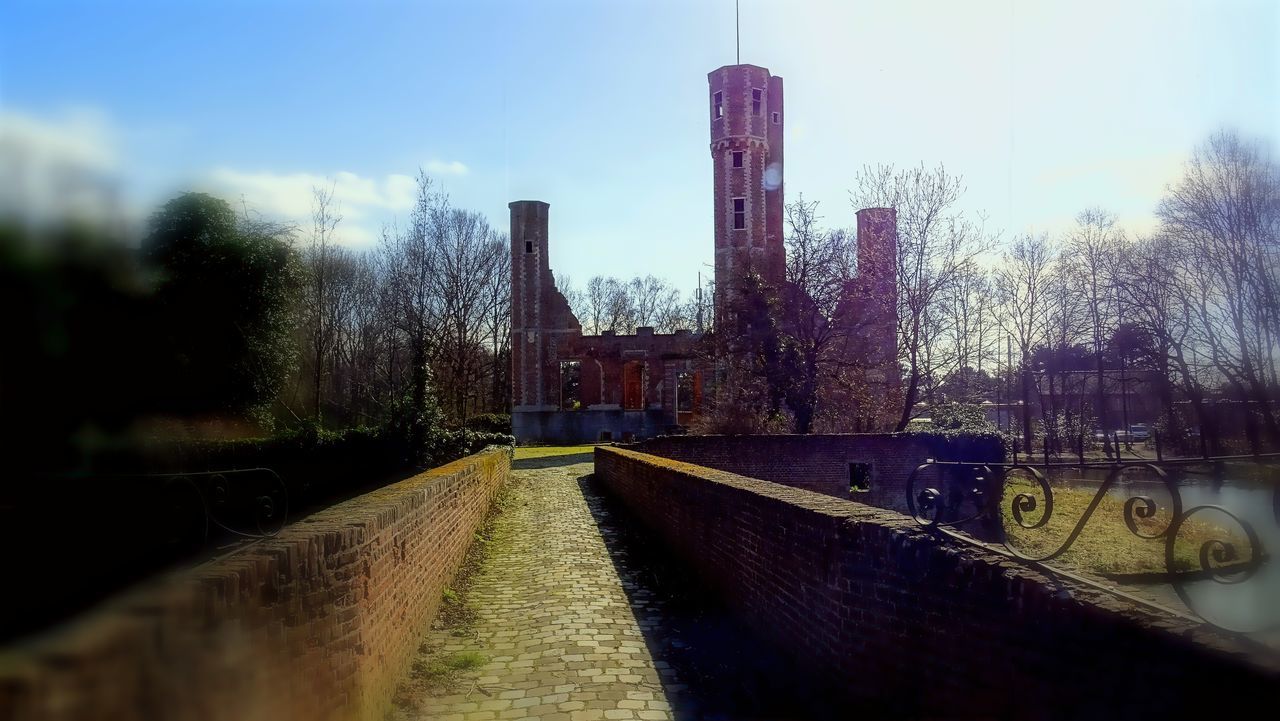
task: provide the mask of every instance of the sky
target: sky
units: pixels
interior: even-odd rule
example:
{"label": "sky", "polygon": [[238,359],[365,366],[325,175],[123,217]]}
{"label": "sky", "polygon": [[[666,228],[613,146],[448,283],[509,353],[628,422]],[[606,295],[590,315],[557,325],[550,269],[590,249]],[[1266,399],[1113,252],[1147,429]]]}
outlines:
{"label": "sky", "polygon": [[[733,0],[581,0],[333,3],[320,1],[90,2],[0,1],[0,150],[21,148],[25,175],[0,167],[0,184],[20,178],[29,197],[39,196],[38,169],[75,165],[112,184],[121,207],[139,228],[156,205],[184,190],[209,191],[270,218],[308,224],[312,187],[332,187],[342,208],[342,242],[361,249],[375,244],[384,226],[407,220],[418,171],[429,173],[456,205],[481,212],[501,231],[508,226],[508,201],[533,198],[551,203],[550,262],[558,277],[582,285],[591,275],[659,275],[688,292],[713,258],[707,72],[736,61]],[[1217,129],[1230,128],[1274,145],[1280,138],[1280,0],[859,1],[827,2],[741,0],[740,61],[766,67],[786,80],[786,197],[818,201],[824,224],[846,228],[855,222],[848,192],[863,165],[944,165],[968,186],[960,204],[1006,238],[1025,232],[1064,233],[1082,209],[1096,205],[1113,212],[1131,233],[1151,230],[1158,200],[1192,150]]]}

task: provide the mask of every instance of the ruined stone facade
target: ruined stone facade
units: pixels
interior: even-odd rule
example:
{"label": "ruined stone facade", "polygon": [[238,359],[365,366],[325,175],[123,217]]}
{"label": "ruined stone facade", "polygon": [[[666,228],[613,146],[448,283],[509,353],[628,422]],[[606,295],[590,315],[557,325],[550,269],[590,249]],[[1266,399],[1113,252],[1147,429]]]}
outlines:
{"label": "ruined stone facade", "polygon": [[[715,369],[694,352],[698,334],[685,330],[660,335],[651,328],[637,328],[635,335],[583,335],[581,325],[557,287],[549,264],[548,203],[532,200],[511,202],[512,304],[512,429],[519,441],[582,442],[641,439],[687,427],[702,409],[704,385],[709,391]],[[713,194],[716,306],[720,310],[745,273],[758,273],[772,288],[783,288],[785,281],[783,157],[783,79],[755,65],[731,65],[708,73],[710,148],[713,164]],[[848,301],[833,320],[850,328],[846,352],[877,398],[891,398],[897,387],[895,292],[896,217],[892,208],[858,212],[859,278],[848,288]]]}
{"label": "ruined stone facade", "polygon": [[693,344],[696,336],[689,330],[657,335],[651,327],[636,328],[636,335],[620,335],[608,330],[600,335],[586,335],[556,286],[548,261],[547,233],[549,204],[538,201],[511,202],[513,431],[519,441],[586,442],[633,439],[653,436],[688,424],[701,405],[701,386],[705,369],[695,361]]}

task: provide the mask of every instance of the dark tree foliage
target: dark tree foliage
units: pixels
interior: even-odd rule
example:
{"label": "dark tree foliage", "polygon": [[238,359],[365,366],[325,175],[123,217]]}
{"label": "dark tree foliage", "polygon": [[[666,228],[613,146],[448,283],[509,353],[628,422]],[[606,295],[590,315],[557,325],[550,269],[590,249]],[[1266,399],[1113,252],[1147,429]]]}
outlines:
{"label": "dark tree foliage", "polygon": [[714,394],[710,410],[696,430],[706,433],[755,433],[784,431],[791,426],[786,401],[792,382],[791,354],[779,325],[780,305],[776,290],[767,284],[758,274],[748,269],[738,278],[738,283],[724,294],[717,312],[715,330],[703,338],[701,351],[717,368]]}
{"label": "dark tree foliage", "polygon": [[502,413],[487,413],[470,417],[466,420],[465,427],[470,430],[488,433],[512,434],[512,422],[510,414]]}
{"label": "dark tree foliage", "polygon": [[204,194],[188,192],[168,202],[153,218],[143,247],[146,266],[156,277],[156,343],[163,359],[153,383],[163,390],[161,411],[186,415],[253,412],[269,403],[279,391],[295,356],[293,311],[303,281],[297,254],[288,241],[289,229],[239,218],[226,202]]}
{"label": "dark tree foliage", "polygon": [[125,248],[87,227],[65,227],[36,239],[20,225],[0,225],[0,301],[5,308],[7,347],[0,355],[0,430],[7,466],[49,471],[79,465],[78,449],[97,437],[127,426],[151,401],[145,348],[147,341],[148,290],[138,277],[135,259]]}

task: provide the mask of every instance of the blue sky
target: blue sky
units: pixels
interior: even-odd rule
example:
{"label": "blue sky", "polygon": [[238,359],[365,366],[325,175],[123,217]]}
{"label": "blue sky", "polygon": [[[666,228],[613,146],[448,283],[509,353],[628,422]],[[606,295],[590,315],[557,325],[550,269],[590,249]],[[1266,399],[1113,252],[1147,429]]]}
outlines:
{"label": "blue sky", "polygon": [[[182,188],[208,189],[274,217],[305,219],[311,184],[337,183],[347,243],[370,244],[385,222],[405,217],[417,168],[431,171],[459,205],[479,210],[505,229],[508,200],[530,198],[552,203],[552,267],[581,285],[591,274],[657,274],[688,290],[713,249],[705,73],[734,60],[733,0],[477,2],[7,2],[0,6],[0,131],[52,153],[71,154],[118,182],[125,204],[138,216]],[[1151,228],[1155,203],[1192,148],[1220,126],[1280,141],[1280,1],[1256,1],[876,2],[763,2],[742,0],[742,61],[766,66],[787,81],[786,192],[819,201],[828,225],[853,224],[847,191],[862,164],[944,164],[967,179],[964,206],[1007,235],[1028,230],[1059,232],[1087,205],[1107,207],[1136,233]]]}

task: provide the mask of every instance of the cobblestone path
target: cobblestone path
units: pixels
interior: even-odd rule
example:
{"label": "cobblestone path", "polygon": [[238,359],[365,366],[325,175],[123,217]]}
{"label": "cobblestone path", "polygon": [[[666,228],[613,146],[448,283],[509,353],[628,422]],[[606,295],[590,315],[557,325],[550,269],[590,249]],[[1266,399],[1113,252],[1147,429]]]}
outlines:
{"label": "cobblestone path", "polygon": [[589,455],[554,458],[547,462],[588,461],[548,467],[516,470],[513,494],[495,529],[494,551],[467,594],[467,604],[476,614],[470,638],[458,638],[448,629],[434,630],[429,643],[439,654],[478,652],[488,660],[472,674],[421,700],[418,711],[421,717],[450,721],[528,718],[570,721],[590,719],[671,719],[670,708],[661,684],[662,671],[647,650],[642,631],[578,481],[592,470]]}
{"label": "cobblestone path", "polygon": [[420,671],[459,658],[470,659],[471,668],[454,674],[447,683],[411,683],[402,688],[395,717],[400,720],[481,721],[489,719],[541,719],[545,721],[575,721],[619,719],[808,719],[824,715],[804,711],[809,694],[787,674],[787,664],[763,649],[721,609],[713,607],[684,570],[655,560],[652,540],[596,490],[591,480],[591,454],[579,451],[569,456],[516,459],[511,492],[494,528],[492,548],[464,597],[474,616],[464,628],[437,628],[431,632],[417,665]]}

